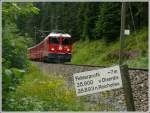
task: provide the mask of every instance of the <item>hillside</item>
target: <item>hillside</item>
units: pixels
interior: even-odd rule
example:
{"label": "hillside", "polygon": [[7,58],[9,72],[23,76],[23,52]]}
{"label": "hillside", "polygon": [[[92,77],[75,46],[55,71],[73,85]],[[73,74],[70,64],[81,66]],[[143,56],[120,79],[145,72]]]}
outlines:
{"label": "hillside", "polygon": [[[79,41],[73,44],[73,55],[71,63],[78,64],[89,64],[94,65],[109,66],[114,65],[119,63],[119,37],[118,40],[114,42],[107,44],[101,39],[100,40],[88,41]],[[143,28],[136,32],[138,33],[133,33],[125,38],[124,53],[124,64],[128,64],[129,67],[144,68],[148,69],[148,32],[147,28]]]}

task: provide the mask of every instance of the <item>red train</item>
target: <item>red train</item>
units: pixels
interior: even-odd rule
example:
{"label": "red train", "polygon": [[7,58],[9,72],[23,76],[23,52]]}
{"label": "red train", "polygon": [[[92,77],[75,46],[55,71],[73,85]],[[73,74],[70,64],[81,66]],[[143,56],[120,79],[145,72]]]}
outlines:
{"label": "red train", "polygon": [[70,62],[71,58],[72,44],[72,39],[70,35],[65,33],[61,33],[53,32],[51,33],[47,36],[45,37],[43,41],[42,41],[38,44],[33,47],[28,48],[28,56],[30,60],[42,61],[51,62],[58,62],[56,61],[63,62]]}

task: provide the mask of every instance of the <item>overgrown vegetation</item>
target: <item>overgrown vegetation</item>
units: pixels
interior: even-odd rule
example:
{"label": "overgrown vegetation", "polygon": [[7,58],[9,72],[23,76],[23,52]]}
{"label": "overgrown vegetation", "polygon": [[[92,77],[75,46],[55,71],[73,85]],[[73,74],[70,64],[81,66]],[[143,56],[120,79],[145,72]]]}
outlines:
{"label": "overgrown vegetation", "polygon": [[[102,40],[88,41],[80,41],[75,43],[73,47],[73,57],[71,62],[77,64],[88,64],[95,65],[110,66],[115,64],[119,64],[119,40],[116,41],[112,43],[107,44],[104,40],[100,39]],[[144,28],[138,31],[137,34],[133,33],[133,34],[126,37],[125,39],[124,52],[123,51],[124,60],[123,58],[124,64],[128,64],[130,68],[131,67],[144,68],[148,69],[148,32],[147,28],[144,27]]]}
{"label": "overgrown vegetation", "polygon": [[17,86],[22,80],[23,76],[27,69],[29,62],[27,58],[27,49],[30,44],[31,44],[32,40],[30,36],[26,33],[27,34],[22,35],[16,24],[18,14],[19,15],[23,15],[21,16],[26,17],[30,15],[38,12],[36,8],[31,4],[33,3],[26,3],[18,5],[14,3],[4,3],[2,9],[3,7],[2,13],[3,11],[3,15],[2,22],[3,20],[2,39],[2,82],[2,108],[5,109],[8,107],[11,100],[9,100],[10,94],[10,93],[15,91],[15,89]]}
{"label": "overgrown vegetation", "polygon": [[28,70],[26,74],[24,76],[22,81],[20,85],[19,85],[15,88],[15,92],[11,92],[7,98],[8,99],[6,105],[5,103],[4,110],[7,111],[67,111],[65,110],[71,111],[84,110],[84,107],[82,101],[81,102],[77,102],[78,99],[77,98],[75,94],[75,91],[72,89],[69,90],[66,85],[64,80],[63,80],[62,76],[57,75],[45,75],[41,72],[35,66],[31,66]]}
{"label": "overgrown vegetation", "polygon": [[109,108],[104,108],[107,106],[103,103],[99,103],[95,104],[92,108],[86,108],[88,107],[86,104],[86,99],[83,95],[83,97],[77,97],[75,91],[74,87],[67,86],[67,85],[62,76],[60,75],[48,75],[44,74],[33,65],[31,65],[27,72],[22,76],[22,74],[19,74],[18,71],[15,74],[19,77],[24,79],[21,79],[21,83],[10,92],[5,103],[3,105],[3,110],[6,111],[77,111],[94,110],[92,111],[99,110],[103,110],[108,109],[115,110],[115,108],[114,107],[110,105]]}

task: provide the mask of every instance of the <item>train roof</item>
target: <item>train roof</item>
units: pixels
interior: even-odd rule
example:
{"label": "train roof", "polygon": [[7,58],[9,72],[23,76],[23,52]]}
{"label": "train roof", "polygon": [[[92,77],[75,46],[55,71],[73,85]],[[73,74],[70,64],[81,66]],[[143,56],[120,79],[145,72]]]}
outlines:
{"label": "train roof", "polygon": [[47,36],[39,43],[36,45],[32,47],[28,48],[28,50],[34,48],[44,41],[46,39],[49,37],[60,37],[60,36],[64,37],[71,38],[71,35],[70,35],[66,33],[62,34],[64,33],[57,33],[53,32],[51,33]]}
{"label": "train roof", "polygon": [[64,37],[68,37],[68,38],[72,36],[66,33],[65,34],[61,33],[52,33],[54,32],[51,33],[47,36],[54,37],[60,37],[60,36]]}

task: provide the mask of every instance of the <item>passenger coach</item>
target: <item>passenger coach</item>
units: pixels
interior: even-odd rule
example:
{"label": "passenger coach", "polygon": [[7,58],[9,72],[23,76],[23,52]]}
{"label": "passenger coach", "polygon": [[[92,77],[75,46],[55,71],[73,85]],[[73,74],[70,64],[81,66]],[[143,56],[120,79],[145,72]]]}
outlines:
{"label": "passenger coach", "polygon": [[44,61],[53,62],[70,62],[71,58],[72,42],[71,36],[69,34],[63,33],[51,32],[53,33],[51,33],[47,36],[45,37],[43,41],[42,41],[38,44],[33,47],[28,48],[28,56],[30,60]]}

